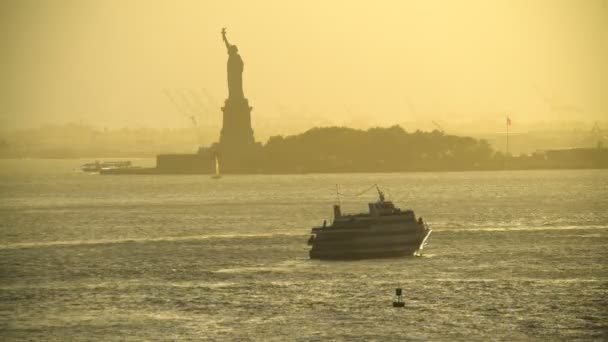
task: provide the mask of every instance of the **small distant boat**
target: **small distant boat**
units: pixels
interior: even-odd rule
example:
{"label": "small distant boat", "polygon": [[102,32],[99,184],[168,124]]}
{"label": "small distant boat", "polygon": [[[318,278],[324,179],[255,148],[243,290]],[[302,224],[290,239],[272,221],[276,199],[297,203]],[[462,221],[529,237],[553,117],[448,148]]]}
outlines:
{"label": "small distant boat", "polygon": [[99,162],[97,161],[93,163],[86,163],[80,166],[81,171],[86,172],[98,172],[101,170],[101,166]]}
{"label": "small distant boat", "polygon": [[131,161],[106,161],[102,162],[96,161],[92,163],[86,163],[81,166],[81,171],[86,172],[100,172],[103,170],[124,169],[133,167]]}
{"label": "small distant boat", "polygon": [[215,173],[212,177],[212,179],[217,179],[221,178],[220,169],[219,161],[216,154],[215,159]]}

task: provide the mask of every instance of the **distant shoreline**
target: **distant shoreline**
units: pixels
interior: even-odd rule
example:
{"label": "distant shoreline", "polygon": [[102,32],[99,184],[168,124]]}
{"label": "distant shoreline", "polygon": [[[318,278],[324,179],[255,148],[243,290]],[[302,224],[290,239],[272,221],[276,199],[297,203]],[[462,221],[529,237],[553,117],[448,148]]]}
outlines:
{"label": "distant shoreline", "polygon": [[[386,174],[409,173],[435,173],[470,172],[491,172],[514,171],[548,171],[553,170],[557,171],[564,170],[606,170],[608,167],[592,168],[580,167],[582,168],[552,168],[518,169],[483,169],[441,170],[414,170],[392,171],[347,171],[333,172],[329,171],[325,172],[314,172],[286,173],[280,172],[274,173],[270,172],[260,173],[235,173],[227,174],[227,176],[234,175],[307,175],[338,174]],[[106,173],[101,175],[124,176],[153,175],[168,176],[177,176],[181,175],[185,176],[192,175],[204,175],[211,176],[211,173],[179,173],[157,172],[152,171],[148,172],[128,172]]]}
{"label": "distant shoreline", "polygon": [[[486,140],[446,134],[437,130],[430,132],[417,131],[409,132],[397,125],[389,127],[360,130],[344,127],[315,127],[299,135],[271,137],[265,145],[254,141],[235,145],[215,143],[207,147],[199,147],[195,153],[156,153],[155,163],[133,163],[131,167],[100,170],[102,174],[117,175],[155,174],[187,174],[208,175],[217,173],[226,174],[307,174],[435,172],[587,169],[608,169],[608,150],[600,139],[595,147],[547,150],[514,156],[509,153],[494,150]],[[77,160],[91,162],[98,160],[153,160],[153,156],[143,151],[105,151],[98,157],[87,157],[87,150],[54,150],[40,151],[34,150],[12,151],[5,150],[0,155],[0,159],[40,159]]]}
{"label": "distant shoreline", "polygon": [[[388,169],[382,170],[321,170],[294,172],[269,171],[251,172],[232,172],[227,175],[299,175],[322,174],[366,174],[383,173],[387,174],[400,173],[421,173],[478,172],[509,171],[559,170],[604,170],[608,169],[608,163],[595,166],[578,166],[574,165],[552,166],[520,167],[515,166],[505,167],[488,166],[475,168],[428,168],[412,169],[392,170]],[[20,158],[0,157],[0,160],[5,161],[50,160],[48,161],[74,161],[74,169],[78,169],[84,162],[98,161],[123,160],[144,160],[153,161],[154,157],[124,157],[26,157]],[[104,175],[208,175],[212,175],[212,172],[173,172],[160,169],[156,167],[142,166],[135,163],[135,167],[126,169],[114,170],[104,173]]]}

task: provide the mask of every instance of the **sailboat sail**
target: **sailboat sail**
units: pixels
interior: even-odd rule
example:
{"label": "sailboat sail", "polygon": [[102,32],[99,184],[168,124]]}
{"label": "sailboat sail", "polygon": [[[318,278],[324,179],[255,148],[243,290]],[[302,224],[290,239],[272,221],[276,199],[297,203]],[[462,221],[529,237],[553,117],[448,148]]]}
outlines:
{"label": "sailboat sail", "polygon": [[216,154],[215,159],[215,173],[212,177],[212,178],[217,179],[221,177],[220,170],[219,160],[218,159]]}

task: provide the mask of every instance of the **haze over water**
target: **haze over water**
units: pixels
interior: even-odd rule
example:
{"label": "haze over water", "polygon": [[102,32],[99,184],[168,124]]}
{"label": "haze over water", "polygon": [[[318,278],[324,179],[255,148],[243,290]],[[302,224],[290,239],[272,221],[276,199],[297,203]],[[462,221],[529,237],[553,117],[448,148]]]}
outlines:
{"label": "haze over water", "polygon": [[[254,339],[266,340],[342,338],[352,340],[421,340],[604,339],[608,338],[608,269],[605,263],[608,225],[608,173],[601,170],[534,171],[250,176],[226,176],[218,181],[205,176],[162,176],[106,177],[73,172],[79,162],[72,160],[0,160],[0,334],[5,340],[34,339],[56,340],[77,339]],[[341,185],[343,212],[360,212],[376,197],[373,192],[349,197],[377,182],[400,208],[413,208],[434,229],[423,257],[349,262],[309,261],[306,241],[311,227],[331,218],[335,184]],[[406,309],[395,309],[390,305],[395,287],[405,289]]]}

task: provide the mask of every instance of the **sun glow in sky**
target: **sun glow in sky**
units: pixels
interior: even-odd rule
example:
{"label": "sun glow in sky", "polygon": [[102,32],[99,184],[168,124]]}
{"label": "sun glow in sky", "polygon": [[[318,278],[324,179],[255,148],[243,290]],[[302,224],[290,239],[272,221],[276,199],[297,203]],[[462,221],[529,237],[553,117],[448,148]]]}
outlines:
{"label": "sun glow in sky", "polygon": [[188,124],[163,92],[197,93],[203,100],[197,110],[202,122],[220,123],[222,102],[226,97],[226,53],[219,31],[226,26],[230,42],[237,45],[245,63],[244,90],[253,108],[253,125],[268,130],[303,130],[315,125],[343,124],[355,126],[392,124],[404,122],[465,122],[473,126],[503,120],[505,112],[519,122],[563,120],[594,120],[608,117],[608,1],[524,0],[408,1],[128,1],[116,0],[50,1],[8,0],[0,5],[0,24],[3,52],[0,56],[1,85],[0,125],[11,127],[80,121],[103,126],[179,127]]}

